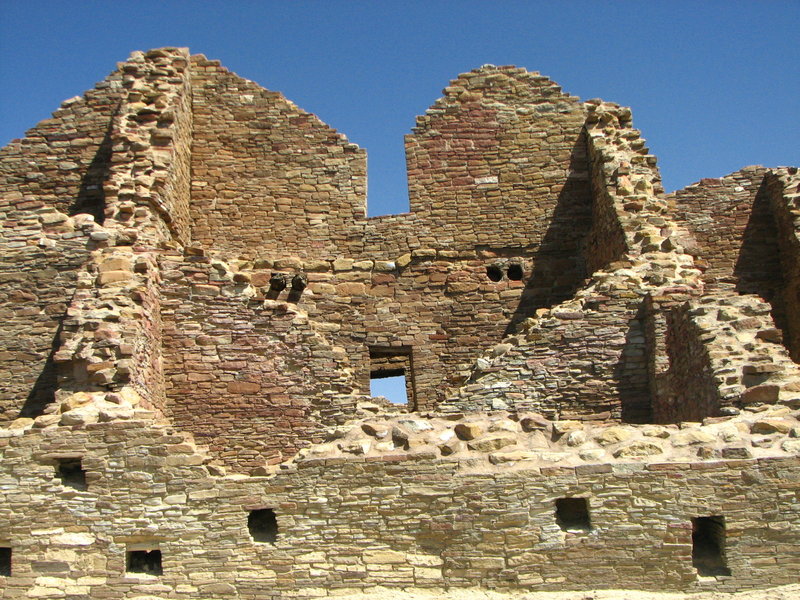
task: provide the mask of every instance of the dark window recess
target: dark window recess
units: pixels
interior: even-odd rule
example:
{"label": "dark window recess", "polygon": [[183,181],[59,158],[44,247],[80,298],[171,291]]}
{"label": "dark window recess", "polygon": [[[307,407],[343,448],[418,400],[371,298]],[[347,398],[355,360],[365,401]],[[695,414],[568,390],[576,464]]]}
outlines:
{"label": "dark window recess", "polygon": [[86,473],[82,467],[82,463],[80,458],[63,458],[58,460],[57,471],[59,477],[64,486],[73,488],[77,490],[83,491],[87,490]]}
{"label": "dark window recess", "polygon": [[724,516],[711,516],[707,517],[692,518],[692,563],[700,576],[730,576],[731,572],[727,565],[725,549],[726,528]]}
{"label": "dark window recess", "polygon": [[248,518],[248,527],[250,534],[255,542],[275,544],[278,534],[278,526],[276,516],[274,510],[269,508],[250,511]]}
{"label": "dark window recess", "polygon": [[0,547],[0,576],[7,577],[11,575],[11,569],[12,549],[8,547]]}
{"label": "dark window recess", "polygon": [[523,279],[523,269],[521,264],[513,263],[508,266],[507,272],[507,276],[509,280],[519,281]]}
{"label": "dark window recess", "polygon": [[162,562],[162,555],[160,550],[155,549],[153,550],[136,550],[127,552],[126,563],[126,571],[130,573],[141,573],[153,575],[163,575]]}
{"label": "dark window recess", "polygon": [[561,529],[566,531],[571,530],[591,530],[588,503],[587,498],[562,498],[556,500],[556,520]]}
{"label": "dark window recess", "polygon": [[494,282],[499,282],[503,277],[503,271],[499,266],[495,265],[491,265],[486,268],[487,277]]}

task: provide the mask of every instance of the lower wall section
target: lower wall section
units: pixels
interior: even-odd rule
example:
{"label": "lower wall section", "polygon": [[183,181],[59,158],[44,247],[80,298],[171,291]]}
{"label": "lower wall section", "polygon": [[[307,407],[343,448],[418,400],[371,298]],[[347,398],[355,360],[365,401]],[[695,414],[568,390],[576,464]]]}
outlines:
{"label": "lower wall section", "polygon": [[[90,425],[84,429],[52,428],[0,440],[0,546],[11,549],[11,575],[0,578],[3,597],[122,598],[311,598],[344,588],[367,589],[373,586],[432,588],[478,586],[482,588],[536,590],[614,588],[673,590],[713,589],[726,591],[793,583],[800,564],[800,460],[794,458],[698,463],[633,464],[516,470],[508,465],[477,473],[454,461],[386,456],[375,462],[364,458],[312,460],[286,466],[271,477],[218,476],[189,440],[169,429],[136,422]],[[692,518],[725,517],[725,554],[731,576],[699,577],[692,560]],[[255,542],[247,521],[251,511],[270,508],[277,520],[277,537],[271,542],[270,532],[257,532]],[[567,503],[560,520],[556,514],[557,499],[585,497],[589,521],[573,522],[576,503]],[[86,490],[74,486],[75,460],[85,471]],[[271,527],[269,510],[250,520],[250,526]],[[59,463],[72,469],[70,478],[58,474]],[[162,573],[151,564],[159,550]]]}

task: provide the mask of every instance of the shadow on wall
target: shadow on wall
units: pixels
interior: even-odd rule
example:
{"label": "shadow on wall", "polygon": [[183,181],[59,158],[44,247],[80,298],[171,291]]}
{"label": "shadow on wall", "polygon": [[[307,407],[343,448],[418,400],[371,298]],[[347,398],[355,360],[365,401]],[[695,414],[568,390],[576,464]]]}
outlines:
{"label": "shadow on wall", "polygon": [[80,188],[77,196],[67,211],[70,216],[83,213],[92,214],[98,224],[103,224],[105,213],[105,201],[104,184],[109,174],[111,164],[112,150],[111,130],[113,118],[107,129],[95,155],[88,167],[82,179]]}
{"label": "shadow on wall", "polygon": [[629,423],[652,423],[652,394],[650,382],[650,366],[652,349],[648,343],[645,327],[647,310],[643,302],[639,307],[634,317],[629,320],[625,334],[625,342],[619,360],[614,368],[614,382],[618,390],[621,407],[621,421]]}
{"label": "shadow on wall", "polygon": [[59,321],[52,343],[50,351],[44,365],[20,410],[19,417],[35,418],[43,414],[46,406],[55,401],[55,392],[58,386],[58,371],[54,360],[54,356],[59,347],[59,341],[61,337],[63,316]]}
{"label": "shadow on wall", "polygon": [[777,327],[784,331],[784,342],[788,340],[788,318],[785,297],[785,282],[782,267],[778,237],[779,233],[768,195],[766,179],[763,179],[754,200],[746,227],[743,235],[740,249],[734,269],[736,280],[736,291],[740,294],[754,294],[760,296],[772,306],[771,314]]}
{"label": "shadow on wall", "polygon": [[[585,249],[587,239],[592,227],[592,198],[586,134],[583,130],[572,150],[569,165],[569,175],[560,192],[551,220],[533,259],[533,270],[527,282],[519,303],[503,335],[512,335],[520,323],[534,315],[537,309],[549,308],[570,298],[585,284],[587,278]],[[539,201],[533,197],[532,202]]]}

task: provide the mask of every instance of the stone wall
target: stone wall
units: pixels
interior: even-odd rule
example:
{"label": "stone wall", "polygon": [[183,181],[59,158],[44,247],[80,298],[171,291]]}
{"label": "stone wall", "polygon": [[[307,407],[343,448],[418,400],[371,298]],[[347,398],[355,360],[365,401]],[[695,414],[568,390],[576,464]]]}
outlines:
{"label": "stone wall", "polygon": [[668,313],[668,327],[666,337],[667,350],[670,364],[667,375],[671,380],[671,396],[659,398],[653,404],[653,418],[656,423],[674,423],[684,421],[702,421],[705,417],[719,416],[722,403],[720,385],[725,385],[728,373],[722,373],[718,379],[715,375],[703,335],[705,333],[691,317],[689,303]]}
{"label": "stone wall", "polygon": [[[299,598],[389,588],[534,590],[587,589],[600,586],[666,590],[741,590],[796,581],[800,373],[782,344],[797,354],[800,272],[797,169],[750,169],[664,196],[656,163],[625,107],[596,100],[581,103],[544,76],[512,67],[483,66],[454,80],[406,139],[412,213],[365,218],[365,153],[311,114],[185,48],[132,53],[110,77],[1,152],[0,337],[0,452],[0,586],[7,597]],[[371,376],[401,371],[407,376],[408,407],[368,396]],[[727,533],[717,557],[693,557],[693,521]],[[248,532],[248,515],[255,510],[278,535]],[[718,229],[708,226],[717,212],[725,214]]]}
{"label": "stone wall", "polygon": [[[367,590],[376,585],[430,589],[474,587],[503,590],[622,588],[720,591],[794,583],[800,550],[795,533],[800,521],[797,504],[796,457],[716,462],[590,464],[572,467],[514,467],[508,464],[477,470],[466,463],[400,453],[377,459],[359,458],[306,459],[269,477],[222,477],[190,441],[167,428],[135,422],[92,425],[84,429],[56,428],[3,439],[2,496],[3,544],[12,549],[12,576],[0,578],[8,597],[100,597],[243,598],[318,597],[344,590]],[[699,577],[692,560],[692,517],[723,516],[727,535],[724,549],[731,576]],[[248,531],[249,511],[270,507],[278,518],[276,542],[255,542]],[[558,524],[556,501],[562,498],[586,498],[589,527]],[[163,574],[126,573],[126,551],[159,549]],[[80,456],[89,488],[82,492],[64,484],[55,473],[59,458]],[[23,496],[7,486],[13,482],[27,491]]]}
{"label": "stone wall", "polygon": [[742,293],[757,293],[769,301],[781,284],[782,276],[778,255],[775,225],[769,201],[762,184],[766,169],[753,166],[719,179],[706,179],[668,195],[675,208],[675,218],[691,231],[696,241],[704,270],[703,279],[709,292],[729,284]]}
{"label": "stone wall", "polygon": [[772,317],[784,334],[784,342],[798,361],[796,349],[799,325],[795,316],[798,312],[797,269],[800,246],[796,238],[796,211],[794,197],[797,193],[796,175],[787,169],[769,169],[753,166],[719,179],[705,179],[669,196],[675,207],[676,218],[691,231],[697,242],[706,289],[711,292],[733,288],[740,294],[757,294],[770,303]]}
{"label": "stone wall", "polygon": [[62,212],[72,215],[85,212],[93,215],[98,222],[102,222],[104,214],[103,184],[110,166],[111,146],[110,133],[111,121],[123,96],[121,71],[117,70],[83,95],[66,100],[50,119],[46,119],[27,132],[25,138],[13,141],[0,151],[0,191],[5,197],[21,195],[57,208]]}
{"label": "stone wall", "polygon": [[297,255],[312,258],[328,258],[346,251],[351,226],[356,218],[364,218],[366,213],[366,157],[363,151],[314,116],[301,110],[278,93],[268,91],[220,67],[219,63],[197,56],[192,59],[194,134],[192,146],[192,240],[235,258],[253,258],[262,254]]}
{"label": "stone wall", "polygon": [[0,234],[0,253],[3,257],[0,275],[3,284],[0,298],[0,421],[7,422],[21,416],[33,416],[40,414],[45,405],[53,401],[57,383],[57,371],[53,356],[57,347],[65,312],[78,285],[79,273],[89,258],[89,237],[96,226],[92,219],[72,218],[36,198],[5,194],[0,212],[3,224]]}
{"label": "stone wall", "polygon": [[293,455],[300,448],[320,439],[324,427],[343,421],[343,415],[354,410],[356,401],[352,372],[343,349],[331,345],[302,310],[291,304],[266,299],[256,300],[251,294],[253,288],[224,270],[225,264],[203,257],[183,257],[177,255],[163,257],[161,264],[165,281],[161,291],[164,346],[164,371],[167,382],[165,413],[178,428],[192,432],[199,441],[208,444],[212,453],[237,469],[247,471],[266,462],[277,463]]}
{"label": "stone wall", "polygon": [[785,315],[785,319],[775,318],[784,331],[785,343],[796,363],[800,361],[800,238],[798,238],[798,220],[800,216],[800,207],[797,202],[800,192],[800,176],[796,167],[772,170],[767,176],[764,183],[776,223],[780,265],[783,271],[784,288],[776,296],[773,305],[775,312]]}
{"label": "stone wall", "polygon": [[111,119],[121,99],[121,74],[117,71],[80,97],[69,99],[49,118],[28,131],[24,139],[13,141],[0,151],[0,269],[2,279],[0,331],[0,420],[5,422],[22,414],[38,414],[45,404],[52,401],[56,386],[56,369],[52,359],[65,310],[76,288],[79,270],[89,259],[87,243],[94,224],[82,217],[74,222],[68,216],[86,212],[102,222],[104,212],[103,181],[107,173],[111,152],[109,134]]}
{"label": "stone wall", "polygon": [[110,218],[108,225],[117,230],[119,244],[136,242],[153,246],[172,238],[187,244],[190,235],[188,217],[189,191],[189,147],[192,137],[189,82],[187,73],[188,53],[185,49],[167,48],[144,53],[134,53],[129,60],[121,65],[125,94],[111,127],[112,154],[111,165],[104,187],[106,199],[106,216]]}
{"label": "stone wall", "polygon": [[584,106],[546,77],[517,68],[487,66],[460,76],[444,89],[444,95],[417,122],[412,134],[406,137],[406,146],[411,210],[429,223],[436,236],[454,249],[479,246],[491,248],[532,248],[541,254],[562,253],[570,257],[580,253],[589,224],[591,200],[585,142],[582,132],[585,116]]}
{"label": "stone wall", "polygon": [[536,410],[550,417],[565,416],[592,418],[608,415],[631,422],[648,422],[652,417],[653,395],[668,393],[655,383],[655,360],[667,328],[652,326],[660,318],[651,314],[654,304],[661,315],[691,297],[701,294],[700,275],[688,250],[694,245],[689,233],[670,217],[655,164],[637,130],[631,129],[630,110],[616,104],[587,102],[588,114],[586,128],[591,160],[594,195],[593,219],[586,254],[593,272],[587,286],[576,291],[573,298],[546,310],[538,310],[520,326],[522,332],[497,344],[474,362],[468,380],[440,408],[448,411],[505,409]]}
{"label": "stone wall", "polygon": [[669,397],[659,397],[654,406],[655,422],[700,421],[707,417],[731,413],[748,404],[775,403],[795,396],[800,389],[800,371],[781,344],[782,336],[770,316],[770,305],[756,295],[728,296],[708,295],[669,312],[666,337],[672,393]]}

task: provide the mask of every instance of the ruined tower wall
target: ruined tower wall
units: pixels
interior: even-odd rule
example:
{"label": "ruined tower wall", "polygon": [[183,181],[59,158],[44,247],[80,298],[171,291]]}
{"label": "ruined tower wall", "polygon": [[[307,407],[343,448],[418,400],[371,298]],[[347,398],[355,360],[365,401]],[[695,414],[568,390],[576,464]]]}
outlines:
{"label": "ruined tower wall", "polygon": [[800,387],[800,368],[793,363],[787,350],[781,345],[782,337],[770,314],[771,306],[757,295],[724,296],[720,294],[703,296],[667,312],[667,319],[669,324],[666,337],[672,393],[671,398],[657,397],[654,403],[654,421],[662,423],[700,420],[721,415],[720,408],[739,409],[752,404],[772,404],[791,397]]}
{"label": "ruined tower wall", "polygon": [[236,281],[220,262],[203,257],[184,257],[177,255],[162,258],[161,267],[165,282],[161,289],[166,389],[165,413],[180,430],[191,432],[198,441],[208,445],[212,454],[237,470],[249,471],[265,462],[276,463],[294,455],[298,449],[320,439],[323,428],[341,421],[355,407],[355,390],[345,351],[331,345],[314,327],[303,310],[281,302],[252,300],[245,283]]}
{"label": "ruined tower wall", "polygon": [[0,343],[4,349],[0,356],[0,420],[7,421],[22,415],[38,414],[45,404],[53,400],[57,375],[52,355],[56,347],[60,324],[78,283],[78,273],[89,260],[89,235],[95,226],[84,218],[74,222],[68,216],[87,211],[99,221],[103,218],[103,182],[108,170],[111,151],[109,132],[110,124],[121,98],[121,73],[115,72],[84,95],[65,101],[52,117],[28,131],[24,139],[14,141],[0,151],[0,276],[4,284],[0,296]]}
{"label": "ruined tower wall", "polygon": [[[0,407],[11,422],[0,439],[0,591],[11,597],[311,597],[388,587],[560,590],[602,586],[666,590],[741,590],[796,581],[800,371],[783,349],[767,303],[756,295],[732,295],[734,285],[754,281],[759,261],[781,260],[789,326],[800,280],[796,169],[771,170],[754,196],[759,169],[677,193],[688,208],[684,224],[671,217],[677,200],[664,197],[655,163],[625,107],[593,100],[581,105],[544,77],[517,68],[484,66],[455,80],[407,139],[412,214],[364,218],[365,157],[361,150],[293,104],[182,48],[136,53],[85,99],[68,101],[44,131],[4,149],[1,248],[11,261],[0,268],[3,327]],[[692,520],[704,516],[729,535],[718,551],[732,575],[706,573],[693,552]],[[367,395],[371,374],[406,370],[411,406],[397,408]],[[754,208],[748,221],[737,211],[724,224],[734,243],[712,236],[702,204],[710,197],[721,212],[739,195]],[[276,516],[277,538],[265,541],[248,527],[250,511],[266,509]],[[131,553],[158,550],[164,572],[137,573]],[[713,256],[707,273],[716,293],[705,296],[694,258],[702,250]],[[557,500],[588,509],[577,524],[559,514]],[[739,275],[749,230],[760,244]],[[778,242],[770,246],[767,213],[774,221]],[[691,239],[691,222],[707,238]],[[74,483],[76,463],[86,481]]]}
{"label": "ruined tower wall", "polygon": [[366,216],[366,154],[315,116],[301,110],[278,93],[268,91],[220,67],[218,62],[198,56],[192,58],[194,132],[192,151],[192,204],[193,238],[195,242],[235,258],[281,255],[296,255],[309,258],[326,258],[345,253],[354,220]]}
{"label": "ruined tower wall", "polygon": [[129,386],[128,393],[156,408],[164,407],[164,389],[161,368],[161,321],[159,312],[158,271],[156,253],[162,247],[186,238],[185,220],[188,184],[188,166],[186,151],[190,131],[185,112],[186,107],[188,53],[185,49],[169,48],[134,54],[120,68],[125,93],[111,124],[109,134],[112,144],[110,164],[103,186],[106,217],[103,230],[92,233],[93,253],[82,274],[88,284],[76,293],[67,312],[59,347],[54,357],[60,365],[59,387],[66,392],[122,392]]}
{"label": "ruined tower wall", "polygon": [[800,220],[800,209],[798,199],[800,192],[800,177],[796,168],[782,168],[770,171],[766,176],[764,185],[775,220],[777,231],[777,239],[779,250],[779,261],[772,260],[779,263],[783,270],[783,288],[777,292],[773,303],[773,311],[786,316],[782,319],[776,318],[776,323],[784,330],[784,342],[796,363],[800,361],[800,236],[797,231]]}
{"label": "ruined tower wall", "polygon": [[430,223],[437,236],[454,249],[466,247],[517,248],[545,253],[559,251],[571,256],[579,254],[590,212],[591,201],[585,143],[582,137],[585,109],[578,99],[562,92],[559,86],[541,75],[512,67],[502,67],[489,70],[478,70],[462,75],[445,88],[444,95],[417,122],[412,134],[405,137],[411,210]]}
{"label": "ruined tower wall", "polygon": [[[7,397],[6,416],[37,416],[58,391],[117,391],[131,382],[145,398],[159,404],[161,393],[158,297],[152,250],[163,242],[186,238],[185,220],[189,181],[187,148],[191,132],[186,116],[188,84],[183,72],[189,57],[185,50],[167,49],[133,54],[116,72],[83,98],[67,101],[54,117],[31,130],[26,138],[6,148],[4,166],[19,169],[3,178],[5,203],[3,241],[10,261],[7,266],[9,318],[2,325],[8,341],[4,362],[22,376],[6,377],[17,398]],[[27,169],[20,168],[20,162],[31,163]],[[26,316],[24,324],[13,316]]]}

